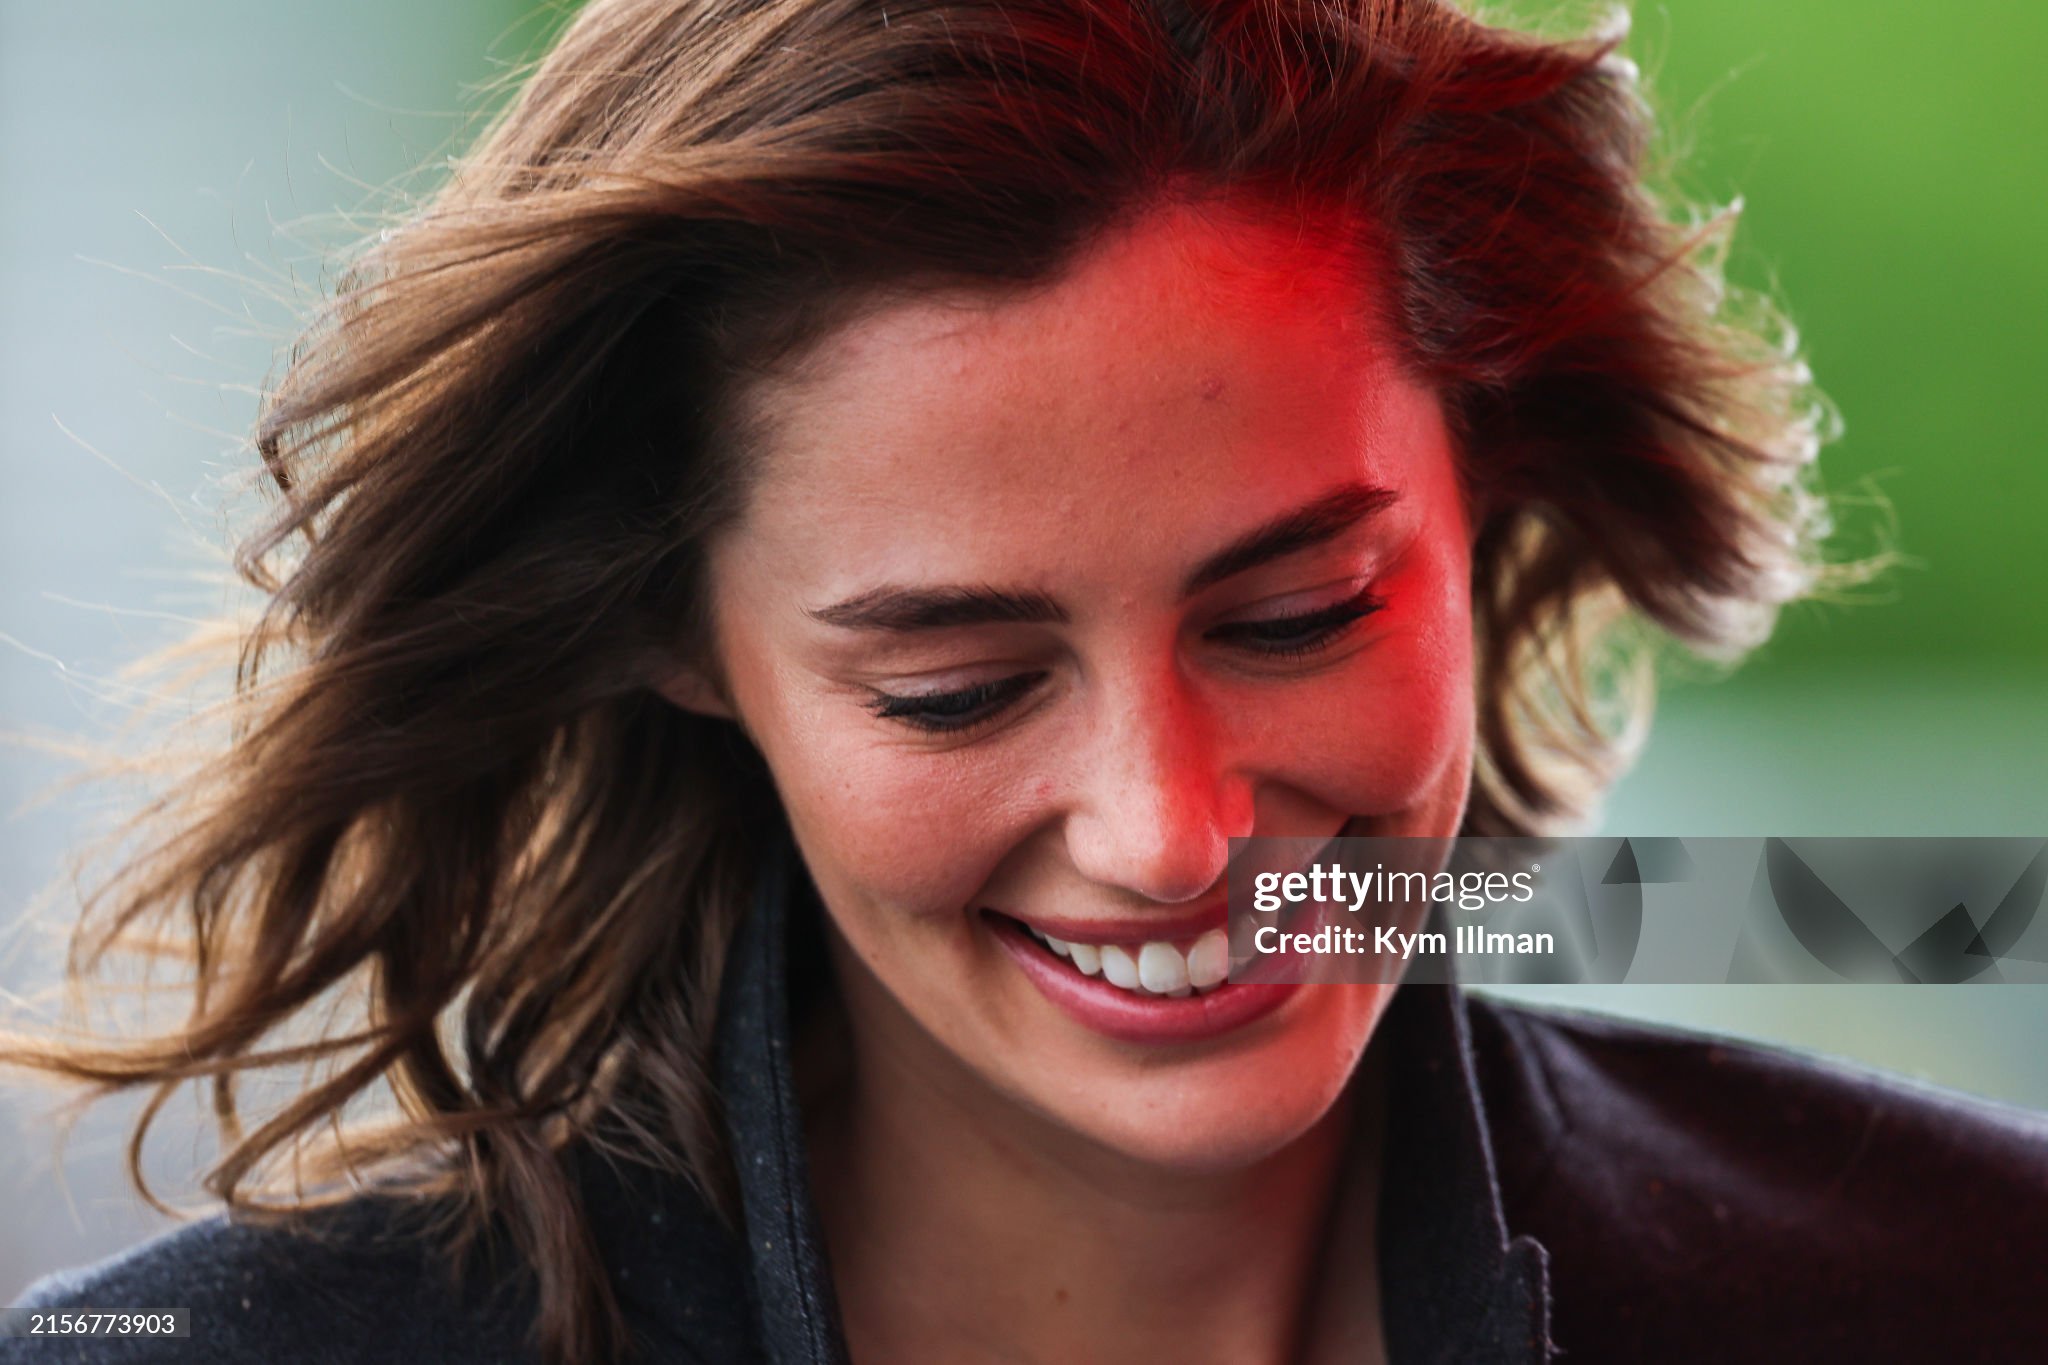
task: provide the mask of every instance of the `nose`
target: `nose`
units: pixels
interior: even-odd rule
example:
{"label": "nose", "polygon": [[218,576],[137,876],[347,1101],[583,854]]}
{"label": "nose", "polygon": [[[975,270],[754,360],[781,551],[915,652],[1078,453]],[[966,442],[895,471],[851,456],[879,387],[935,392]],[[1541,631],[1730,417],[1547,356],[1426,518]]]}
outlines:
{"label": "nose", "polygon": [[1082,755],[1084,770],[1065,826],[1069,855],[1079,873],[1102,885],[1120,887],[1154,902],[1171,903],[1195,900],[1220,885],[1229,860],[1229,839],[1252,834],[1254,818],[1252,785],[1231,760],[1220,716],[1169,667],[1165,675],[1136,680],[1096,714],[1093,739]]}

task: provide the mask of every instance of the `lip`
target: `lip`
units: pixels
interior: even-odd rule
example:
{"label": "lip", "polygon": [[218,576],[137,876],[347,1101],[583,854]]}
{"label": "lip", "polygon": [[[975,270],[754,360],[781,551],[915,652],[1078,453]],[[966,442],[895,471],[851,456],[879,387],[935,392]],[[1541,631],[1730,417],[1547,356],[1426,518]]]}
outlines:
{"label": "lip", "polygon": [[997,914],[1022,922],[1047,935],[1071,943],[1096,945],[1117,944],[1128,945],[1154,941],[1176,943],[1196,939],[1209,930],[1227,928],[1227,902],[1221,900],[1212,905],[1170,913],[1147,914],[1141,917],[1072,919],[1055,916],[1027,915],[998,910]]}
{"label": "lip", "polygon": [[[1193,1043],[1212,1039],[1244,1027],[1279,1008],[1299,990],[1301,983],[1271,984],[1224,983],[1209,992],[1179,998],[1142,996],[1083,975],[1053,956],[1016,921],[1001,914],[981,914],[980,919],[1033,985],[1071,1018],[1094,1031],[1122,1042],[1159,1045]],[[1131,942],[1163,939],[1164,921],[1146,920],[1146,930],[1135,936],[1076,939],[1081,942]],[[1049,923],[1033,918],[1033,925]]]}

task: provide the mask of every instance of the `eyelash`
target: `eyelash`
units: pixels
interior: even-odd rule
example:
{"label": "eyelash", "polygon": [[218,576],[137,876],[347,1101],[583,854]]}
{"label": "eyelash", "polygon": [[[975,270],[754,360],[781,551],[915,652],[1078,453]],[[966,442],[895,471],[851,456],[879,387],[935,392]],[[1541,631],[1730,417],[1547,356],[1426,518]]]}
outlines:
{"label": "eyelash", "polygon": [[[880,718],[901,721],[919,731],[948,734],[964,733],[999,716],[1003,707],[985,708],[1012,700],[1044,677],[1041,672],[1020,675],[952,692],[918,696],[879,695],[867,706]],[[1306,638],[1274,640],[1253,647],[1253,652],[1271,658],[1299,658],[1315,654],[1333,645],[1352,625],[1387,605],[1369,589],[1338,603],[1308,613],[1230,625],[1220,629],[1257,638],[1260,632],[1297,636],[1307,632]]]}

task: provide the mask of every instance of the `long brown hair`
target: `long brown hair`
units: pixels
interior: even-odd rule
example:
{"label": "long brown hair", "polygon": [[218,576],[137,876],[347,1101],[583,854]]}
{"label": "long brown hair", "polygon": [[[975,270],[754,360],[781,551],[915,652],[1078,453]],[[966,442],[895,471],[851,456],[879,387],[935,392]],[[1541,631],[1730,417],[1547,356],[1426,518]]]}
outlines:
{"label": "long brown hair", "polygon": [[[771,774],[738,728],[664,703],[652,687],[680,658],[703,658],[702,546],[741,511],[761,440],[737,396],[868,299],[947,283],[1002,289],[1051,279],[1096,233],[1171,198],[1255,203],[1372,232],[1404,358],[1441,393],[1481,515],[1473,560],[1479,740],[1467,834],[1550,832],[1581,826],[1627,758],[1648,701],[1641,662],[1660,637],[1730,661],[1768,634],[1778,606],[1825,583],[1823,504],[1808,474],[1823,422],[1804,367],[1768,310],[1730,306],[1718,266],[1733,215],[1688,217],[1648,190],[1653,122],[1614,33],[1557,42],[1495,28],[1428,0],[592,0],[426,205],[359,249],[266,396],[254,442],[275,483],[276,509],[234,558],[265,610],[241,635],[227,742],[141,812],[142,849],[87,900],[73,946],[80,983],[118,950],[185,955],[190,1014],[159,1036],[13,1039],[0,1056],[110,1092],[140,1086],[161,1101],[190,1079],[208,1084],[224,1136],[207,1188],[238,1210],[260,1211],[284,1166],[311,1174],[283,1208],[334,1196],[345,1171],[386,1170],[455,1197],[464,1229],[502,1218],[538,1279],[540,1341],[559,1360],[621,1355],[627,1338],[564,1162],[572,1144],[600,1141],[689,1176],[728,1219],[733,1211],[706,1057],[724,952],[763,833],[782,818]],[[311,1060],[321,1076],[243,1128],[236,1080]],[[349,989],[363,1000],[362,1026],[283,1042],[282,1030]],[[339,1123],[351,1103],[388,1089],[394,1109],[379,1125]]]}

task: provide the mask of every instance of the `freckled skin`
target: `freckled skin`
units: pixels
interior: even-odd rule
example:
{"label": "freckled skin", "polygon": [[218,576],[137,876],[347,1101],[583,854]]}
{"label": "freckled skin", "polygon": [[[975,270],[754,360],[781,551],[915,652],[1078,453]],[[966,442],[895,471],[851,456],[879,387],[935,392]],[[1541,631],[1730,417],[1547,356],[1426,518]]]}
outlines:
{"label": "freckled skin", "polygon": [[[929,296],[876,310],[822,342],[801,373],[750,395],[774,425],[766,476],[741,523],[712,547],[713,603],[731,710],[687,671],[666,690],[678,703],[740,719],[765,756],[828,909],[863,1075],[900,1068],[1008,1140],[1193,1173],[1238,1169],[1281,1151],[1315,1126],[1350,1077],[1386,1001],[1381,987],[1313,987],[1239,1032],[1197,1044],[1145,1047],[1098,1037],[1045,1000],[994,942],[977,906],[1109,917],[1220,895],[1232,835],[1455,834],[1465,805],[1472,751],[1468,533],[1439,402],[1403,372],[1345,287],[1305,268],[1290,230],[1169,211],[1095,245],[1055,287],[1021,297]],[[974,626],[912,639],[877,638],[813,621],[803,613],[881,585],[986,585],[1042,591],[1068,607],[1072,623]],[[1364,477],[1402,495],[1371,527],[1180,598],[1182,578],[1204,555],[1338,483]],[[1306,659],[1262,658],[1210,635],[1220,626],[1318,610],[1370,583],[1387,604]],[[958,736],[924,734],[865,707],[875,694],[941,693],[1042,671],[1044,678],[981,726]]]}

